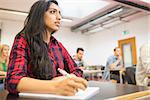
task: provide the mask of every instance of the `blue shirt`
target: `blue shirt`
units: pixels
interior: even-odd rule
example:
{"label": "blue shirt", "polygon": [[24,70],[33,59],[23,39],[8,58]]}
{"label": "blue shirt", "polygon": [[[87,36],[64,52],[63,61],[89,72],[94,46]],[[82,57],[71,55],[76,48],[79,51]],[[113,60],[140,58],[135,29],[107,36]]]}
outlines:
{"label": "blue shirt", "polygon": [[[103,79],[108,80],[110,80],[110,70],[109,72],[110,68],[110,65],[114,63],[118,60],[118,57],[114,55],[113,55],[109,57],[108,58],[106,64],[105,71],[104,72]],[[120,61],[115,67],[116,71],[117,69],[121,69],[118,67],[122,65],[122,61]]]}

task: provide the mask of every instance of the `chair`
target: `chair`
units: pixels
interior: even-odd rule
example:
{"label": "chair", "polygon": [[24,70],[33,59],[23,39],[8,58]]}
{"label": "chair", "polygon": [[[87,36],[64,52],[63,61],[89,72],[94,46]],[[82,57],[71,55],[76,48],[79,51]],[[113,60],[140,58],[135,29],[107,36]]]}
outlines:
{"label": "chair", "polygon": [[125,76],[128,83],[129,84],[137,85],[136,84],[135,74],[136,68],[133,66],[129,67],[127,67],[125,72]]}

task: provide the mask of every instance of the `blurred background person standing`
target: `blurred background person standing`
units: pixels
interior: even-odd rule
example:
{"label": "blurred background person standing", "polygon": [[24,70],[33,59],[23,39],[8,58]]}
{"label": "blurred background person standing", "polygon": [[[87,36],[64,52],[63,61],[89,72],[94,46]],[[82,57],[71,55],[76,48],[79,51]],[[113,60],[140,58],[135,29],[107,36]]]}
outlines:
{"label": "blurred background person standing", "polygon": [[140,49],[140,55],[137,67],[136,68],[136,81],[137,85],[146,86],[150,86],[150,44],[143,44]]}

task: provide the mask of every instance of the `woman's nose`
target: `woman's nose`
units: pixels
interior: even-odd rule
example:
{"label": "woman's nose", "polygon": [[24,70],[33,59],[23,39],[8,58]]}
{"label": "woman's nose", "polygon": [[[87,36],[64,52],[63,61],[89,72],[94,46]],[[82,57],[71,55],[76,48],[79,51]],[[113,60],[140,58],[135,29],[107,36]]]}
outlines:
{"label": "woman's nose", "polygon": [[62,19],[62,17],[60,13],[57,14],[57,19],[60,20]]}

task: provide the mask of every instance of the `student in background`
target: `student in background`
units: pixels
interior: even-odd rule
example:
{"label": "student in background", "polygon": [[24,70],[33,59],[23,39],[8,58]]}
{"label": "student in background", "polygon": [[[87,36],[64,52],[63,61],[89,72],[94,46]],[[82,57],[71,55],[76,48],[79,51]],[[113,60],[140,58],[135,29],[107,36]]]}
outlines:
{"label": "student in background", "polygon": [[117,80],[118,84],[120,80],[119,73],[110,73],[110,70],[113,70],[118,69],[118,70],[123,68],[123,64],[122,60],[121,51],[119,47],[115,47],[117,48],[114,48],[114,55],[113,55],[109,57],[108,58],[106,64],[105,71],[104,72],[103,79],[107,80],[114,79],[112,80]]}
{"label": "student in background", "polygon": [[4,89],[4,80],[6,77],[6,73],[8,61],[9,55],[9,46],[7,44],[3,44],[1,47],[0,52],[0,90]]}
{"label": "student in background", "polygon": [[0,69],[1,71],[5,71],[5,73],[7,69],[7,65],[9,60],[9,45],[5,44],[4,43],[1,47],[0,54]]}
{"label": "student in background", "polygon": [[[77,89],[82,89],[82,90],[86,89],[87,84],[86,80],[82,78],[82,70],[78,67],[62,44],[58,41],[52,36],[59,28],[60,27],[61,15],[60,9],[56,0],[40,0],[33,4],[33,5],[30,10],[29,14],[26,19],[24,28],[16,35],[12,48],[10,56],[10,60],[8,66],[6,81],[6,89],[11,93],[25,92],[44,93],[48,93],[62,95],[74,95],[77,91]],[[68,72],[70,75],[69,77],[63,76],[59,73],[58,68],[62,69]]]}
{"label": "student in background", "polygon": [[84,65],[85,67],[83,59],[84,49],[82,48],[77,48],[76,53],[77,54],[73,56],[73,59],[75,62],[82,70],[85,69]]}
{"label": "student in background", "polygon": [[150,44],[145,44],[141,46],[140,51],[140,55],[139,59],[138,64],[136,67],[136,81],[137,85],[146,86],[150,86]]}

